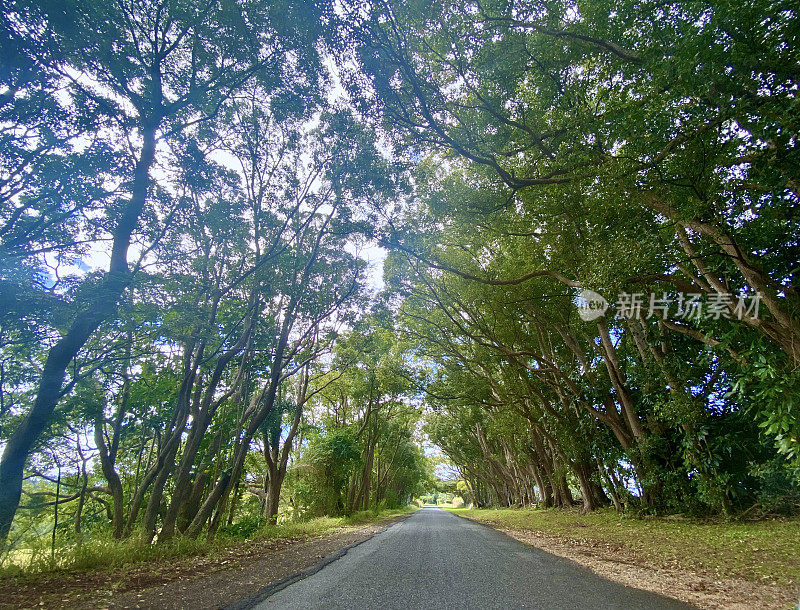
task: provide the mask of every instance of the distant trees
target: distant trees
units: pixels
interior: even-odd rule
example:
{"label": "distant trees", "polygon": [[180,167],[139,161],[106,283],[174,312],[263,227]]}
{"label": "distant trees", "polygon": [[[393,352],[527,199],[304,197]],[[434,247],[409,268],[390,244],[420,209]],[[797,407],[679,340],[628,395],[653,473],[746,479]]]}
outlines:
{"label": "distant trees", "polygon": [[314,399],[319,411],[318,427],[311,435],[309,446],[300,453],[298,490],[312,513],[323,514],[349,513],[381,506],[397,507],[407,504],[428,480],[427,464],[417,440],[420,432],[415,428],[420,416],[416,389],[394,336],[394,328],[384,314],[366,318],[338,342],[332,367],[337,377],[325,381]]}

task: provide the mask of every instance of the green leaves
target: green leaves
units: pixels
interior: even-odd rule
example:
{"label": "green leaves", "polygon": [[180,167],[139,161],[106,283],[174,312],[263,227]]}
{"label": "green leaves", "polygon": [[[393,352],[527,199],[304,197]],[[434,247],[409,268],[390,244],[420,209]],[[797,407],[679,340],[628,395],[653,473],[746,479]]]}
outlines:
{"label": "green leaves", "polygon": [[[543,437],[561,451],[556,457],[580,479],[580,460],[600,454],[620,465],[620,450],[632,461],[646,502],[668,502],[682,493],[717,511],[754,497],[746,471],[765,460],[752,426],[743,425],[736,413],[747,412],[789,457],[797,440],[794,390],[800,342],[793,211],[797,204],[794,140],[785,139],[797,117],[789,90],[797,87],[797,72],[785,70],[797,27],[797,13],[784,5],[755,0],[742,6],[681,3],[664,6],[592,2],[576,7],[555,3],[434,3],[419,14],[399,5],[373,15],[364,46],[364,68],[372,77],[398,150],[414,150],[416,199],[391,230],[396,249],[389,259],[389,285],[404,298],[400,316],[418,354],[437,372],[428,379],[437,421],[470,422],[475,409],[492,415],[478,420],[487,442],[458,425],[439,438],[463,468],[481,469],[460,445],[499,464],[475,484],[513,486],[520,476],[503,474],[508,460],[499,444],[510,435],[494,426],[526,413],[528,429],[518,438]],[[613,319],[614,300],[621,292],[677,298],[682,294],[745,296],[759,292],[769,301],[757,320],[728,313],[714,318],[675,321],[644,313],[639,320]],[[608,344],[599,345],[597,326],[577,319],[572,290],[594,289],[610,301]],[[736,452],[749,455],[750,465],[728,459]],[[754,48],[770,65],[754,66]],[[537,463],[522,452],[512,456],[524,464]],[[765,155],[783,169],[765,170]]]}

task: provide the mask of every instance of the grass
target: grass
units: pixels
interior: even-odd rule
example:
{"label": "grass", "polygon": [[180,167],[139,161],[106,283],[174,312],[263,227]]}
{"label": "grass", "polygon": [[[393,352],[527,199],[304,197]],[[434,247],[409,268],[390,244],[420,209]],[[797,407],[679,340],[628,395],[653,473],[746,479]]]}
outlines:
{"label": "grass", "polygon": [[738,577],[757,582],[772,582],[782,585],[796,584],[800,575],[800,518],[776,519],[753,522],[704,522],[663,518],[640,519],[624,517],[612,510],[602,510],[587,514],[571,511],[532,509],[450,509],[453,513],[496,527],[531,531],[622,553],[645,565],[708,573],[721,577]]}
{"label": "grass", "polygon": [[323,517],[302,521],[260,525],[245,534],[220,532],[212,542],[203,538],[191,539],[178,537],[163,544],[151,544],[136,535],[124,540],[115,540],[107,536],[90,538],[80,543],[57,547],[52,557],[48,540],[42,540],[30,547],[6,557],[0,569],[0,578],[16,577],[35,578],[58,572],[114,571],[124,567],[147,563],[163,563],[173,559],[221,554],[243,544],[261,540],[306,539],[317,537],[341,529],[369,523],[414,511],[414,507],[400,509],[373,511],[362,511],[346,517]]}

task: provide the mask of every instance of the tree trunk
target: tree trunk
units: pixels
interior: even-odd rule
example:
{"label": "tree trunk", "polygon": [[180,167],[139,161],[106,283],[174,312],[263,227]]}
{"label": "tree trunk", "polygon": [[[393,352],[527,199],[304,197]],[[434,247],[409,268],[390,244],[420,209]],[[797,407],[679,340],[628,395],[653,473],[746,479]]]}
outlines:
{"label": "tree trunk", "polygon": [[67,367],[100,324],[116,311],[118,301],[129,280],[127,254],[131,237],[145,203],[149,182],[149,170],[155,157],[155,122],[145,120],[142,131],[143,144],[139,159],[134,170],[134,179],[131,198],[125,206],[114,230],[112,250],[109,271],[105,273],[93,295],[80,305],[68,331],[48,352],[37,389],[36,397],[30,411],[8,440],[0,462],[0,541],[6,540],[20,500],[24,467],[31,450],[49,422],[60,396]]}
{"label": "tree trunk", "polygon": [[271,471],[267,484],[264,515],[270,523],[277,524],[277,519],[279,504],[280,494],[284,477],[277,468],[273,474]]}
{"label": "tree trunk", "polygon": [[124,519],[124,506],[123,487],[119,476],[115,468],[114,457],[110,453],[105,441],[104,432],[104,419],[102,411],[95,417],[94,428],[94,438],[97,448],[103,474],[107,481],[112,498],[112,536],[117,539],[123,537]]}
{"label": "tree trunk", "polygon": [[599,458],[597,458],[597,466],[599,474],[601,478],[608,488],[611,499],[617,512],[623,512],[623,508],[616,487],[606,471],[604,466]]}
{"label": "tree trunk", "polygon": [[153,537],[155,536],[158,513],[163,495],[164,488],[168,477],[172,469],[171,464],[169,466],[165,465],[161,468],[157,475],[153,484],[153,488],[146,508],[143,523],[143,529],[145,537],[148,542],[152,541]]}
{"label": "tree trunk", "polygon": [[574,463],[572,469],[578,479],[583,503],[583,512],[591,512],[602,506],[607,505],[609,501],[605,494],[592,479],[592,470],[587,464],[581,463]]}
{"label": "tree trunk", "polygon": [[231,388],[220,397],[216,397],[216,391],[226,367],[236,355],[244,349],[249,339],[253,323],[252,317],[248,317],[244,330],[237,343],[219,357],[204,394],[202,402],[195,413],[192,427],[186,440],[175,480],[174,492],[166,513],[159,541],[167,540],[173,536],[178,515],[186,498],[190,487],[189,482],[193,465],[202,442],[218,406],[227,398],[234,393],[235,388]]}
{"label": "tree trunk", "polygon": [[235,484],[231,501],[230,506],[229,512],[226,524],[229,526],[233,524],[235,513],[241,493],[241,486],[240,484],[241,480],[237,480]]}
{"label": "tree trunk", "polygon": [[[203,494],[209,477],[206,472],[202,471],[196,475],[194,480],[191,485],[191,490],[186,499],[182,504],[176,523],[178,531],[183,531],[193,519],[199,509],[203,499]],[[159,536],[159,542],[162,542],[161,536],[163,533],[163,526]]]}
{"label": "tree trunk", "polygon": [[88,477],[85,468],[85,463],[81,470],[80,476],[81,478],[81,485],[76,510],[74,516],[74,530],[76,534],[82,534],[82,513],[85,503],[85,498],[88,485]]}

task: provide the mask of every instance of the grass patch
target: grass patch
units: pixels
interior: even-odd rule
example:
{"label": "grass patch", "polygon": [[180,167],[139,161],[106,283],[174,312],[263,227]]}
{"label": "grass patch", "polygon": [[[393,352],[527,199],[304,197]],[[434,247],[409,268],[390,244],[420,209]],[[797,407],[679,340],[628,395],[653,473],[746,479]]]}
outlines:
{"label": "grass patch", "polygon": [[359,525],[375,521],[377,517],[381,519],[404,515],[418,510],[417,505],[408,505],[410,506],[398,509],[385,509],[377,511],[368,510],[355,512],[349,516],[343,518],[345,526]]}
{"label": "grass patch", "polygon": [[21,552],[15,551],[8,555],[0,568],[0,578],[38,578],[49,574],[68,572],[112,571],[147,563],[164,563],[171,560],[224,553],[240,545],[261,540],[306,539],[317,537],[345,528],[361,525],[411,512],[415,507],[399,509],[359,512],[347,517],[323,517],[297,522],[286,522],[279,524],[261,524],[253,528],[221,530],[213,541],[208,541],[204,538],[193,539],[178,537],[162,544],[150,544],[137,535],[120,541],[107,536],[90,538],[81,542],[57,547],[51,556],[49,541],[44,539]]}
{"label": "grass patch", "polygon": [[674,568],[713,574],[719,577],[739,577],[758,582],[774,582],[781,585],[796,584],[800,575],[800,519],[776,519],[753,522],[703,522],[679,519],[661,518],[636,519],[623,516],[612,510],[602,510],[586,514],[573,511],[534,509],[449,509],[455,514],[501,528],[526,530],[623,553],[634,557],[638,563],[655,567]]}
{"label": "grass patch", "polygon": [[258,529],[254,538],[306,538],[324,534],[332,530],[370,523],[380,519],[384,519],[406,514],[414,511],[417,507],[405,507],[407,508],[358,511],[348,516],[338,517],[320,517],[305,521],[285,522],[275,525],[263,525]]}

